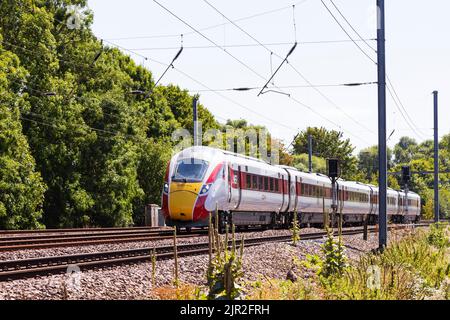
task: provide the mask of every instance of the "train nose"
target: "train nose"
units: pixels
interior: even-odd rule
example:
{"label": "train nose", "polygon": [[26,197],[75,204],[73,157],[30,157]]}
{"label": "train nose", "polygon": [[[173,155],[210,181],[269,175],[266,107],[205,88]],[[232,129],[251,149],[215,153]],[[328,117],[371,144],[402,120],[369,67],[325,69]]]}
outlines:
{"label": "train nose", "polygon": [[170,187],[169,202],[169,209],[171,220],[192,221],[193,219],[193,214],[194,206],[196,202],[202,183],[179,183],[173,182]]}

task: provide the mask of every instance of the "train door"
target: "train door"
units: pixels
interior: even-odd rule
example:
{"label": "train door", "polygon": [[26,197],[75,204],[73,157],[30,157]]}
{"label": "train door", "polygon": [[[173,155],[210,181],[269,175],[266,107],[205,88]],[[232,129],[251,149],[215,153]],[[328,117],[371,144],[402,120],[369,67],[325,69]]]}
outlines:
{"label": "train door", "polygon": [[369,185],[370,190],[369,197],[369,207],[370,205],[369,215],[373,214],[374,212],[374,191],[372,187],[370,186]]}
{"label": "train door", "polygon": [[240,201],[241,192],[240,185],[240,174],[238,166],[234,167],[229,162],[228,167],[228,187],[229,193],[228,200],[230,207],[232,210],[236,210],[238,208]]}
{"label": "train door", "polygon": [[293,176],[289,174],[288,176],[289,178],[289,201],[289,205],[287,209],[287,211],[293,211],[295,210],[296,200],[296,187],[297,177],[294,178]]}
{"label": "train door", "polygon": [[[337,195],[336,200],[337,198],[337,203],[338,211],[344,213],[343,209],[344,209],[345,190],[345,187],[336,182],[336,189]],[[330,198],[331,197],[330,201],[332,205],[333,198],[332,200],[333,194],[331,190]]]}
{"label": "train door", "polygon": [[295,177],[295,186],[294,191],[295,189],[294,195],[295,199],[294,203],[293,210],[298,212],[298,204],[300,192],[301,178],[299,179],[296,175]]}

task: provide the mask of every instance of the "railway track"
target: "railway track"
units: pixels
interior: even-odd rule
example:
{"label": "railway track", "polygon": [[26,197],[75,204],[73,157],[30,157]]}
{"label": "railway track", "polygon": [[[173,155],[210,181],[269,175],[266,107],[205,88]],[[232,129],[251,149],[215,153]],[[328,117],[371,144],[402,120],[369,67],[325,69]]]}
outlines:
{"label": "railway track", "polygon": [[[141,248],[139,249],[132,249],[102,252],[44,257],[14,260],[4,261],[0,261],[0,281],[37,276],[38,275],[47,275],[67,272],[71,266],[83,271],[90,269],[123,264],[127,264],[147,261],[152,258],[152,252],[153,248]],[[203,243],[183,244],[177,246],[178,257],[184,256],[206,254],[209,252],[209,242],[201,242]],[[285,235],[281,236],[274,236],[253,238],[245,239],[244,246],[247,247],[267,243],[282,242],[291,241],[291,235]],[[174,257],[173,246],[161,246],[155,248],[157,260],[170,259]],[[302,240],[311,240],[323,238],[326,234],[325,232],[319,232],[300,235]],[[362,227],[357,229],[345,230],[341,231],[343,235],[353,235],[363,233]],[[401,226],[402,228],[427,226],[429,224],[418,224]],[[368,232],[376,232],[375,228],[371,227]],[[241,244],[239,239],[236,244]]]}
{"label": "railway track", "polygon": [[[90,245],[144,241],[168,239],[173,237],[173,229],[169,228],[160,229],[138,228],[140,229],[124,230],[119,229],[112,231],[102,231],[74,232],[57,234],[29,235],[22,235],[11,237],[0,237],[0,251],[7,251],[27,249],[35,249],[59,247],[74,246]],[[198,230],[191,233],[178,235],[181,238],[192,237],[208,233],[204,230]]]}
{"label": "railway track", "polygon": [[30,234],[43,234],[54,233],[59,234],[66,233],[93,232],[114,231],[112,232],[119,231],[125,231],[148,230],[157,230],[164,229],[161,227],[106,227],[102,228],[76,228],[54,229],[45,229],[11,230],[0,230],[0,235],[14,235],[19,234],[23,235]]}

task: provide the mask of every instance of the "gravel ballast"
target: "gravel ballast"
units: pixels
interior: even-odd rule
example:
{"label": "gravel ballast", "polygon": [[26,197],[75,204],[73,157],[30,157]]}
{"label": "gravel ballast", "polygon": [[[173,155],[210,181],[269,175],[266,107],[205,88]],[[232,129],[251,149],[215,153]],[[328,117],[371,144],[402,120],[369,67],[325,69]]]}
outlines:
{"label": "gravel ballast", "polygon": [[[152,267],[150,262],[119,266],[76,273],[71,276],[64,274],[0,282],[0,299],[158,299],[153,289],[164,286],[170,286],[174,279],[173,273],[174,267],[174,260],[166,260],[156,262],[155,288],[152,284]],[[254,281],[263,277],[285,279],[286,275],[293,265],[292,259],[295,255],[299,259],[304,259],[307,254],[319,254],[324,239],[300,241],[295,248],[288,243],[280,243],[264,244],[244,249],[243,267],[244,271],[244,281]],[[70,254],[106,250],[124,249],[128,248],[170,244],[172,240],[159,242],[135,243],[35,250],[28,250],[1,253],[0,260],[53,255]],[[205,275],[208,262],[208,255],[179,257],[179,277],[181,282],[204,286],[206,280]],[[343,236],[347,255],[350,260],[358,258],[362,254],[378,247],[378,234],[369,233],[368,241],[362,240],[362,234]],[[274,235],[289,234],[288,230],[243,233],[246,238]],[[180,239],[179,243],[204,242],[206,237]],[[409,230],[390,232],[390,239],[399,238]],[[302,233],[318,232],[319,229],[302,229]]]}

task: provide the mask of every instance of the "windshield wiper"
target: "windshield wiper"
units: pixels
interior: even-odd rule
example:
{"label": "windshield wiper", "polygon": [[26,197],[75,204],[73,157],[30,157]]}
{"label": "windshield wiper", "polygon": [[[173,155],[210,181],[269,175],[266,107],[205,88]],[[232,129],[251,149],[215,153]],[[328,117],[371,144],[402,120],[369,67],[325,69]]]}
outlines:
{"label": "windshield wiper", "polygon": [[172,181],[174,181],[178,182],[178,181],[187,183],[187,179],[186,177],[182,177],[172,176]]}

